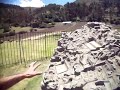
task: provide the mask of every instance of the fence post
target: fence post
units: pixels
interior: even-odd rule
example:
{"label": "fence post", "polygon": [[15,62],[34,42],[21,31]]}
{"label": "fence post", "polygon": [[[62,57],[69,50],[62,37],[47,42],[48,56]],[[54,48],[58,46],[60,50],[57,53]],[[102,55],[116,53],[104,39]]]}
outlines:
{"label": "fence post", "polygon": [[20,42],[20,34],[18,34],[19,38],[18,37],[19,41],[19,45],[20,57],[20,61],[22,64],[22,54],[21,49],[20,45],[21,47]]}
{"label": "fence post", "polygon": [[46,41],[47,41],[46,38],[47,40],[46,33],[48,32],[45,32],[45,58],[47,58],[47,54],[46,49],[47,51],[47,47],[46,44],[47,46]]}
{"label": "fence post", "polygon": [[21,51],[23,55],[22,54],[23,58],[22,58],[24,63],[26,64],[25,58],[24,55],[25,55],[24,52],[23,43],[22,39],[20,44],[21,46]]}
{"label": "fence post", "polygon": [[[21,39],[20,34],[19,33],[19,47],[20,51],[19,49],[20,53],[20,62],[23,63],[24,62],[25,64],[25,58],[21,56],[25,55],[24,54],[23,48],[21,42],[20,38]],[[23,53],[23,54],[22,55],[22,53]],[[23,59],[23,60],[22,61],[22,59]]]}
{"label": "fence post", "polygon": [[1,45],[1,41],[0,44],[0,49],[1,53],[0,56],[1,54],[2,65],[4,65],[3,60],[3,55]]}

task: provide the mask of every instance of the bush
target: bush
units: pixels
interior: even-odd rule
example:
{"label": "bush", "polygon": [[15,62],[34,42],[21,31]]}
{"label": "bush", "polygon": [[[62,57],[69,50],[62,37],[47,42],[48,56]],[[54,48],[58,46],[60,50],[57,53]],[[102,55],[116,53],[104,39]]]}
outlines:
{"label": "bush", "polygon": [[30,29],[30,33],[31,32],[37,31],[37,29],[32,29],[34,28]]}
{"label": "bush", "polygon": [[18,32],[18,34],[23,34],[28,32],[26,31],[22,31]]}
{"label": "bush", "polygon": [[17,27],[20,25],[17,23],[13,23],[12,26]]}
{"label": "bush", "polygon": [[9,32],[9,36],[14,36],[15,34],[15,30]]}
{"label": "bush", "polygon": [[3,33],[4,31],[4,29],[0,29],[0,33]]}
{"label": "bush", "polygon": [[3,24],[2,27],[4,30],[3,32],[6,33],[4,32],[8,32],[12,29],[10,29],[10,25],[8,24]]}
{"label": "bush", "polygon": [[40,23],[40,28],[47,28],[47,24],[46,23],[42,23],[41,25]]}
{"label": "bush", "polygon": [[55,25],[55,22],[50,23],[53,25]]}
{"label": "bush", "polygon": [[115,20],[115,23],[113,24],[118,25],[120,24],[120,20]]}
{"label": "bush", "polygon": [[31,27],[30,32],[33,32],[35,30],[32,28]]}
{"label": "bush", "polygon": [[0,40],[0,44],[2,44],[4,41],[5,40]]}
{"label": "bush", "polygon": [[119,25],[120,24],[120,20],[118,19],[119,20],[115,19],[113,20],[111,20],[110,23],[112,24]]}
{"label": "bush", "polygon": [[35,22],[31,24],[32,28],[39,28],[39,23],[37,22]]}
{"label": "bush", "polygon": [[0,36],[0,38],[3,38],[4,37],[4,33],[1,33]]}
{"label": "bush", "polygon": [[34,29],[34,31],[37,31],[37,29]]}
{"label": "bush", "polygon": [[50,28],[55,26],[53,25],[50,23],[51,24],[47,24],[47,28]]}

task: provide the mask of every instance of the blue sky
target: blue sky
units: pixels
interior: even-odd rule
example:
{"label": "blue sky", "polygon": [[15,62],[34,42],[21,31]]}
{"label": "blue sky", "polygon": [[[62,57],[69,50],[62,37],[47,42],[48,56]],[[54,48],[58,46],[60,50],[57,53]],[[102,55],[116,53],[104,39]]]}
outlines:
{"label": "blue sky", "polygon": [[68,2],[72,2],[76,0],[43,0],[43,1],[45,4],[54,3],[62,5],[66,4]]}
{"label": "blue sky", "polygon": [[44,6],[45,5],[49,5],[47,4],[53,3],[63,5],[67,3],[68,2],[72,2],[76,0],[0,0],[0,3],[4,3],[13,4],[19,5],[24,7],[27,6],[40,7]]}

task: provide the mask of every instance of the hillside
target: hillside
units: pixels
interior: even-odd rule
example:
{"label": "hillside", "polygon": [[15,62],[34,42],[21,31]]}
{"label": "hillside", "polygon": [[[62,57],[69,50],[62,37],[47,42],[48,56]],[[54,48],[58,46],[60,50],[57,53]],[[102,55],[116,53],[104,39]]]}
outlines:
{"label": "hillside", "polygon": [[95,2],[96,3],[105,3],[103,4],[115,3],[120,4],[120,0],[76,0],[75,3],[86,3],[87,5],[91,5],[90,4]]}
{"label": "hillside", "polygon": [[76,0],[75,3],[87,3],[85,4],[89,5],[94,2],[99,3],[99,0]]}
{"label": "hillside", "polygon": [[56,23],[53,22],[73,21],[94,21],[105,22],[109,22],[113,24],[120,24],[120,0],[76,0],[76,1],[71,3],[67,3],[63,6],[54,4],[45,5],[47,6],[40,8],[29,7],[23,8],[19,6],[7,4],[0,3],[0,27],[1,29],[1,25],[5,23],[13,26],[31,26],[34,28],[39,28],[52,27],[49,25],[53,25],[52,26]]}
{"label": "hillside", "polygon": [[16,24],[20,23],[25,20],[27,21],[28,17],[27,19],[28,13],[26,9],[25,11],[25,9],[21,7],[16,5],[6,4],[0,3],[0,23],[16,23]]}

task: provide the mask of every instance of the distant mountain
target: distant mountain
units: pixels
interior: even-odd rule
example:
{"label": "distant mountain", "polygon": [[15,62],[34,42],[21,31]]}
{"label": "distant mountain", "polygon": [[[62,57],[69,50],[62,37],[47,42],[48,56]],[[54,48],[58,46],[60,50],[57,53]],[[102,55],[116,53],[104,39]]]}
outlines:
{"label": "distant mountain", "polygon": [[76,0],[75,3],[87,3],[85,4],[89,5],[94,2],[99,2],[101,0]]}
{"label": "distant mountain", "polygon": [[23,9],[23,8],[17,5],[9,4],[0,3],[0,8],[16,8]]}
{"label": "distant mountain", "polygon": [[107,4],[110,3],[116,3],[120,4],[120,0],[76,0],[75,3],[87,3],[85,4],[89,5],[94,2],[97,3],[102,3],[100,2],[104,3],[103,2]]}
{"label": "distant mountain", "polygon": [[22,7],[29,12],[34,12],[34,10],[38,9],[35,7]]}
{"label": "distant mountain", "polygon": [[17,25],[22,23],[25,22],[29,22],[29,12],[24,8],[16,5],[8,4],[0,3],[0,23],[4,23],[15,24]]}

